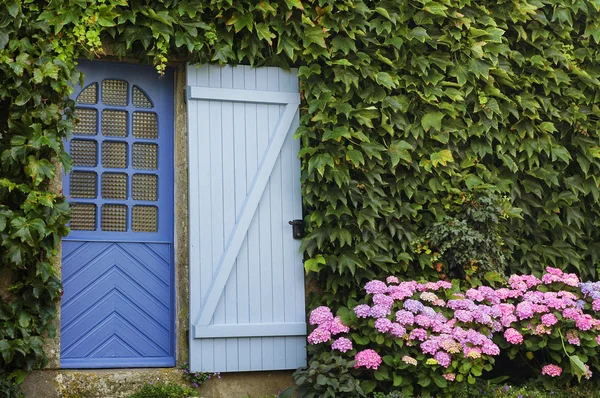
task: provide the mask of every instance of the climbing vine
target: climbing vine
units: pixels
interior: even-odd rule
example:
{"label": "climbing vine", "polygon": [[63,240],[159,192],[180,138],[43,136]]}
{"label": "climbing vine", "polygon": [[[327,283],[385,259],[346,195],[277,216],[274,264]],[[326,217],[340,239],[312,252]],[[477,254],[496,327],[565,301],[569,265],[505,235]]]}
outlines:
{"label": "climbing vine", "polygon": [[75,59],[109,54],[155,64],[160,74],[169,60],[298,67],[304,103],[297,136],[302,141],[302,184],[308,234],[303,242],[306,269],[323,292],[315,299],[330,304],[354,297],[359,286],[368,279],[392,273],[410,276],[429,276],[444,272],[432,251],[418,248],[431,226],[444,220],[463,198],[485,191],[508,199],[501,235],[503,261],[511,271],[540,271],[546,265],[577,270],[586,279],[596,276],[600,258],[599,200],[600,142],[598,134],[600,82],[600,0],[446,0],[372,1],[350,0],[267,0],[263,1],[199,0],[61,0],[0,0],[0,271],[12,284],[0,307],[0,377],[21,381],[25,371],[45,364],[41,338],[51,330],[61,286],[51,259],[57,257],[60,238],[67,233],[68,208],[63,197],[49,186],[56,176],[71,166],[61,142],[72,130],[70,85],[80,79]]}

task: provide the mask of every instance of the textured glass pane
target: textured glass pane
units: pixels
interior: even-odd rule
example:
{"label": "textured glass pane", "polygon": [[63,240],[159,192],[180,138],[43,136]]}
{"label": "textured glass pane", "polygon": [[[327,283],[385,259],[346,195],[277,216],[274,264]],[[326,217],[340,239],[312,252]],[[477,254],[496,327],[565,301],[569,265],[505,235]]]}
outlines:
{"label": "textured glass pane", "polygon": [[96,230],[96,205],[92,204],[70,203],[71,215],[70,226],[72,230]]}
{"label": "textured glass pane", "polygon": [[133,199],[138,200],[147,200],[152,201],[157,200],[157,189],[158,177],[155,175],[135,174],[132,178],[132,195]]}
{"label": "textured glass pane", "polygon": [[79,118],[79,122],[74,126],[73,133],[81,135],[97,135],[97,110],[93,109],[76,108],[75,113],[78,118]]}
{"label": "textured glass pane", "polygon": [[133,86],[133,104],[135,107],[146,108],[151,108],[153,107],[152,103],[146,95],[146,94],[141,91],[137,86]]}
{"label": "textured glass pane", "polygon": [[133,161],[132,161],[134,169],[144,169],[155,170],[158,168],[157,149],[157,145],[153,144],[147,144],[133,143]]}
{"label": "textured glass pane", "polygon": [[147,112],[133,112],[133,136],[137,138],[158,139],[158,127],[157,116],[155,113]]}
{"label": "textured glass pane", "polygon": [[97,144],[95,141],[73,140],[71,142],[71,153],[73,167],[74,166],[93,167],[97,165]]}
{"label": "textured glass pane", "polygon": [[97,83],[93,83],[82,90],[76,100],[78,103],[85,104],[96,104],[97,102],[97,87],[98,87]]}
{"label": "textured glass pane", "polygon": [[127,206],[123,205],[114,205],[102,205],[102,217],[101,226],[103,231],[118,231],[122,232],[126,231],[126,220]]}
{"label": "textured glass pane", "polygon": [[127,111],[106,110],[102,110],[102,134],[107,136],[127,137]]}
{"label": "textured glass pane", "polygon": [[78,198],[96,198],[96,173],[92,172],[87,172],[73,171],[70,175],[70,192],[71,197]]}
{"label": "textured glass pane", "polygon": [[128,84],[126,81],[118,80],[104,80],[102,83],[102,101],[105,105],[109,105],[126,106],[128,103],[128,99],[127,92]]}
{"label": "textured glass pane", "polygon": [[132,215],[132,230],[136,232],[157,232],[157,215],[158,211],[156,206],[133,206]]}
{"label": "textured glass pane", "polygon": [[117,173],[103,173],[102,176],[102,198],[119,199],[127,199],[127,174]]}
{"label": "textured glass pane", "polygon": [[127,168],[127,143],[121,142],[102,142],[102,163],[103,167],[110,168]]}

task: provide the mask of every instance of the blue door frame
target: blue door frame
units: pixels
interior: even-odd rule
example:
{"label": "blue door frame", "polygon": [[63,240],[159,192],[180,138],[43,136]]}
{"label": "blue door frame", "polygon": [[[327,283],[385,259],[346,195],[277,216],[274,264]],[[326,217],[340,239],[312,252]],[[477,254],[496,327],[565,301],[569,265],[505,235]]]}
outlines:
{"label": "blue door frame", "polygon": [[175,365],[174,290],[174,255],[173,251],[174,221],[173,189],[174,73],[169,68],[161,78],[153,67],[129,64],[85,61],[80,63],[79,68],[85,75],[85,85],[75,87],[73,98],[77,100],[76,112],[81,120],[65,147],[73,159],[73,171],[63,178],[63,190],[72,207],[71,233],[63,240],[63,277],[64,293],[61,305],[61,368],[167,367]]}

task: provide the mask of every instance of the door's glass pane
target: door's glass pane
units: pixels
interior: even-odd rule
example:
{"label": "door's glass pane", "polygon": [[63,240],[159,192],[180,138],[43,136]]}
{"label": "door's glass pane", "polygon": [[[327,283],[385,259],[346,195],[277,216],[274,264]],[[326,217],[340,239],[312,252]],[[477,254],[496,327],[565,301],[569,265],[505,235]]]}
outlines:
{"label": "door's glass pane", "polygon": [[106,105],[126,106],[128,103],[128,95],[127,97],[128,84],[126,81],[120,80],[104,80],[102,83],[102,102]]}
{"label": "door's glass pane", "polygon": [[102,134],[106,136],[127,137],[127,111],[107,110],[102,110]]}
{"label": "door's glass pane", "polygon": [[102,197],[112,199],[127,199],[127,174],[121,173],[102,173]]}
{"label": "door's glass pane", "polygon": [[92,104],[92,105],[97,103],[97,91],[98,85],[97,83],[93,83],[83,89],[79,95],[76,100],[78,103],[85,104]]}
{"label": "door's glass pane", "polygon": [[156,206],[133,206],[132,217],[132,227],[133,231],[138,232],[157,232],[157,218],[158,210]]}
{"label": "door's glass pane", "polygon": [[97,110],[93,109],[76,108],[75,113],[79,119],[78,123],[74,125],[73,133],[79,135],[97,135]]}
{"label": "door's glass pane", "polygon": [[127,143],[121,142],[102,142],[102,163],[103,167],[108,168],[127,168]]}
{"label": "door's glass pane", "polygon": [[126,232],[126,223],[127,205],[118,205],[110,204],[108,205],[102,205],[102,218],[101,225],[103,231],[107,231]]}
{"label": "door's glass pane", "polygon": [[92,172],[73,171],[70,175],[70,193],[71,197],[78,198],[96,198],[97,195],[96,190],[96,173]]}
{"label": "door's glass pane", "polygon": [[70,228],[73,230],[96,230],[96,205],[94,204],[70,203],[71,213]]}
{"label": "door's glass pane", "polygon": [[95,141],[77,140],[71,140],[71,154],[73,166],[94,167],[97,165],[97,144]]}
{"label": "door's glass pane", "polygon": [[133,104],[135,107],[144,108],[152,108],[153,106],[151,101],[150,100],[143,91],[140,90],[137,86],[133,86]]}
{"label": "door's glass pane", "polygon": [[133,112],[133,136],[137,138],[156,139],[158,138],[158,126],[157,117],[156,113],[148,112],[139,112],[135,111],[137,112]]}
{"label": "door's glass pane", "polygon": [[158,177],[155,175],[139,174],[135,174],[132,178],[132,195],[133,199],[138,200],[146,200],[153,201],[157,200],[157,189]]}
{"label": "door's glass pane", "polygon": [[158,163],[157,154],[158,150],[156,144],[149,144],[133,143],[133,159],[132,163],[134,168],[137,169],[156,170],[158,167]]}

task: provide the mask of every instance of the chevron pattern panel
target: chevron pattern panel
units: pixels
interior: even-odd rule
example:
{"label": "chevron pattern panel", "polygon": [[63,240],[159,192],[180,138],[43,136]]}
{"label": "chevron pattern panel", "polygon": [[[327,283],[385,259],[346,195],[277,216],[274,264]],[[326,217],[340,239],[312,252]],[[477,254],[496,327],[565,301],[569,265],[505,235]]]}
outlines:
{"label": "chevron pattern panel", "polygon": [[171,245],[158,243],[118,243],[63,241],[63,273],[64,293],[62,301],[61,336],[61,366],[66,367],[92,367],[173,366],[172,328],[171,261]]}

